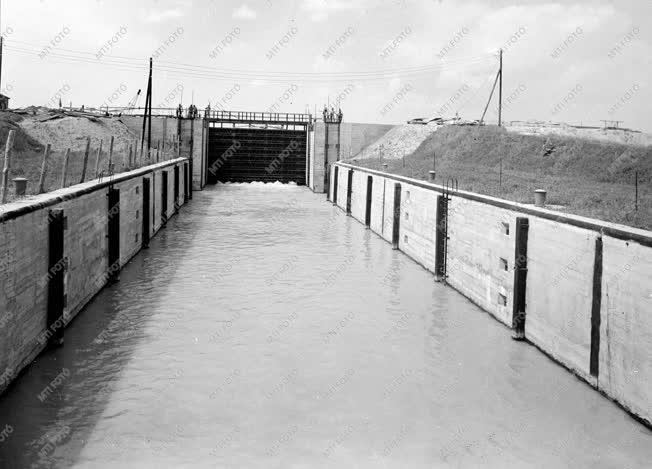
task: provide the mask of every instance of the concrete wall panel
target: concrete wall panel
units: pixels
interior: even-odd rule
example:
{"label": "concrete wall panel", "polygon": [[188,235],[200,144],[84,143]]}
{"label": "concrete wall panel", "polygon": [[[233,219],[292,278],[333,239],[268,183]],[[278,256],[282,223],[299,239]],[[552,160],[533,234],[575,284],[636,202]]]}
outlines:
{"label": "concrete wall panel", "polygon": [[431,191],[407,185],[402,187],[400,233],[399,248],[412,258],[432,272],[435,272],[435,248],[437,212],[436,193]]}
{"label": "concrete wall panel", "polygon": [[591,317],[593,282],[593,273],[596,233],[586,230],[548,220],[531,217],[528,248],[527,305],[527,316],[525,328],[526,337],[555,358],[588,380],[591,380],[589,372],[591,336]]}
{"label": "concrete wall panel", "polygon": [[353,186],[352,195],[351,212],[352,216],[362,223],[364,224],[365,220],[366,208],[367,175],[358,171],[354,171],[353,176]]}
{"label": "concrete wall panel", "polygon": [[386,188],[386,182],[385,178],[374,175],[373,178],[372,194],[371,217],[370,229],[380,236],[383,230],[384,208],[384,196]]}
{"label": "concrete wall panel", "polygon": [[[448,227],[449,237],[447,263],[448,282],[462,293],[502,322],[511,327],[512,318],[514,250],[514,238],[513,231],[516,217],[515,213],[485,204],[464,199],[453,195],[449,203]],[[511,229],[508,235],[503,228],[503,223],[508,224]]]}
{"label": "concrete wall panel", "polygon": [[603,264],[600,345],[599,387],[635,413],[652,419],[652,249],[633,242],[629,242],[608,237],[603,237]]}

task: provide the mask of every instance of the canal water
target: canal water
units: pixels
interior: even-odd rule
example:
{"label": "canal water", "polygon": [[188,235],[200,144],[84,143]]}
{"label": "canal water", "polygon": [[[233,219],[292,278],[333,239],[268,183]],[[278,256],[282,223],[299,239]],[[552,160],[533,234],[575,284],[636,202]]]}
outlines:
{"label": "canal water", "polygon": [[[150,249],[137,255],[121,273],[120,282],[102,291],[66,329],[64,347],[40,356],[0,400],[0,432],[7,423],[13,430],[0,437],[0,467],[149,468],[435,468],[442,467],[649,468],[652,461],[652,433],[603,396],[527,344],[512,342],[509,330],[451,289],[435,283],[431,274],[323,199],[302,187],[267,184],[213,186],[195,196],[152,242]],[[55,379],[53,392],[42,392]]]}

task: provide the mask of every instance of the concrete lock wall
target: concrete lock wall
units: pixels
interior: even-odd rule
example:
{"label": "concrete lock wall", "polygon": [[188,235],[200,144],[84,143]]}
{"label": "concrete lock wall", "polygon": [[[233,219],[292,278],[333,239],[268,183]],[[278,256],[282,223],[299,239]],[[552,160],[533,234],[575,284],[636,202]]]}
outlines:
{"label": "concrete lock wall", "polygon": [[[652,260],[652,232],[557,212],[463,191],[453,191],[448,202],[447,217],[446,282],[508,327],[513,328],[516,285],[515,269],[526,268],[524,335],[527,340],[648,424],[652,422]],[[338,170],[337,205],[346,211],[349,171],[353,170],[351,193],[351,216],[361,222],[365,223],[368,177],[372,179],[370,229],[391,243],[394,224],[394,187],[400,183],[399,232],[398,248],[435,274],[438,237],[438,201],[445,189],[441,186],[337,162],[331,170],[331,202],[333,198],[335,166]],[[525,261],[517,256],[517,219],[527,219],[527,255]]]}
{"label": "concrete lock wall", "polygon": [[[48,344],[48,287],[50,279],[57,270],[64,269],[66,297],[62,321],[66,325],[108,281],[110,272],[121,268],[141,249],[143,229],[143,202],[144,178],[150,178],[150,237],[156,234],[164,223],[161,214],[163,173],[167,171],[167,215],[171,217],[184,202],[184,171],[189,161],[182,158],[156,164],[116,175],[112,182],[106,179],[92,181],[5,205],[0,208],[0,391],[1,394],[21,370],[31,362]],[[49,264],[50,244],[49,240],[50,210],[63,209],[67,227],[63,232],[64,257],[69,260],[50,269]],[[116,212],[110,212],[108,198],[110,186],[119,190],[119,265],[109,267],[109,222]],[[174,199],[174,167],[179,167],[179,197]]]}
{"label": "concrete lock wall", "polygon": [[324,185],[324,166],[326,158],[329,164],[335,163],[338,159],[338,144],[339,146],[339,159],[347,159],[354,156],[364,148],[377,140],[394,127],[393,125],[343,122],[339,124],[333,123],[328,123],[328,155],[326,155],[326,124],[322,122],[315,122],[313,134],[311,138],[310,159],[310,182],[309,187],[315,192],[322,193],[327,191]]}

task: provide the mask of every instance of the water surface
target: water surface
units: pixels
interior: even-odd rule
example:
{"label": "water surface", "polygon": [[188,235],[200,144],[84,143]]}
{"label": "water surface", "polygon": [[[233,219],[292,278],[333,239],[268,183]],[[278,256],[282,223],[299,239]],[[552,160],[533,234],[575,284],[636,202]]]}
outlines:
{"label": "water surface", "polygon": [[[122,272],[120,282],[100,293],[65,331],[65,347],[42,355],[0,400],[0,428],[9,423],[14,430],[0,445],[0,467],[149,468],[183,467],[192,468],[430,468],[447,467],[644,468],[652,463],[652,433],[611,402],[527,344],[512,342],[508,330],[456,292],[435,282],[431,274],[319,196],[295,185],[217,185],[199,193]],[[42,403],[38,394],[65,369],[68,376]]]}

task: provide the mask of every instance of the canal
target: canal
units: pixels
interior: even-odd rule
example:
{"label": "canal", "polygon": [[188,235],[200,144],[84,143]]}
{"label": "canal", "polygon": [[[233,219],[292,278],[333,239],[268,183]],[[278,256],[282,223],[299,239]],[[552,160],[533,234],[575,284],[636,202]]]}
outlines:
{"label": "canal", "polygon": [[529,345],[511,341],[509,330],[450,288],[435,283],[431,274],[354,220],[303,187],[267,184],[236,184],[211,186],[195,197],[121,273],[120,282],[103,290],[65,331],[65,345],[38,358],[0,400],[0,430],[8,423],[13,430],[0,439],[0,468],[57,467],[94,468],[199,468],[465,467],[628,468],[649,467],[652,457],[652,433],[607,399]]}

